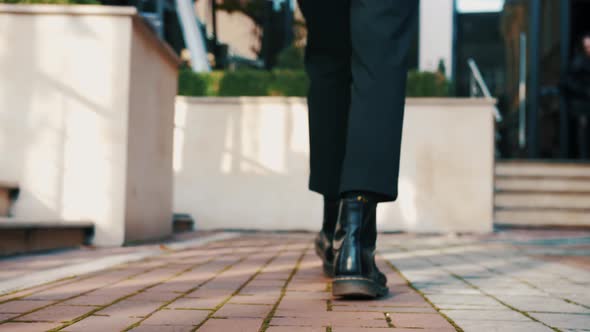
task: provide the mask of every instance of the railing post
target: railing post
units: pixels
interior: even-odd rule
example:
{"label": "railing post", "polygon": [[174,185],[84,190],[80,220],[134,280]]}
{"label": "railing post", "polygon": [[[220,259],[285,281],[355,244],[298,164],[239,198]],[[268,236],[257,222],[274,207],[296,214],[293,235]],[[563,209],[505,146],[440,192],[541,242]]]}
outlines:
{"label": "railing post", "polygon": [[[561,0],[560,5],[560,46],[561,68],[561,77],[564,78],[567,74],[569,64],[570,52],[570,28],[571,4],[569,0]],[[559,96],[559,120],[560,118],[559,132],[560,142],[559,140],[560,152],[560,158],[565,159],[569,158],[569,131],[568,104],[565,95],[561,92]]]}
{"label": "railing post", "polygon": [[539,157],[538,135],[539,109],[540,87],[540,43],[542,4],[541,0],[530,0],[530,7],[529,46],[530,47],[529,56],[529,74],[528,95],[527,97],[529,101],[528,105],[527,130],[527,154],[529,158],[535,158]]}

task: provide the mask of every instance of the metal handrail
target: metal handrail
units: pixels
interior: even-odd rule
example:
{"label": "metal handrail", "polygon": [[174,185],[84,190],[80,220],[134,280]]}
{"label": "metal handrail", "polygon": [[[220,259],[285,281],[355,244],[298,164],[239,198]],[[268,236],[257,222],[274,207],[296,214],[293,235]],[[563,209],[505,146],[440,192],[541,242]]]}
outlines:
{"label": "metal handrail", "polygon": [[[485,98],[490,99],[494,99],[489,90],[488,86],[487,86],[475,61],[473,58],[469,58],[467,61],[471,71],[473,78],[481,90]],[[494,105],[494,116],[497,122],[502,122],[503,119],[498,108]]]}

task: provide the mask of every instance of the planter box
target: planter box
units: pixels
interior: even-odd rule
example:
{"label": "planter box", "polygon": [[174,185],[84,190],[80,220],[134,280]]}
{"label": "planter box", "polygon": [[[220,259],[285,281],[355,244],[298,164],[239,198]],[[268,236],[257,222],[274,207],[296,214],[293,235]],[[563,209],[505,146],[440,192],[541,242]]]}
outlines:
{"label": "planter box", "polygon": [[4,5],[0,6],[0,133],[0,172],[2,180],[19,183],[21,192],[13,212],[17,219],[76,221],[89,220],[95,224],[94,245],[119,245],[125,242],[164,237],[171,234],[172,198],[172,146],[174,99],[176,91],[178,58],[158,40],[132,7],[33,5]]}
{"label": "planter box", "polygon": [[[307,190],[308,174],[308,125],[306,101],[302,98],[196,98],[176,97],[175,162],[175,211],[192,214],[197,229],[226,228],[276,230],[316,230],[320,228],[322,215],[322,197]],[[379,212],[380,231],[451,232],[487,232],[492,230],[493,204],[494,125],[493,102],[473,99],[408,99],[403,140],[399,201],[380,205]]]}

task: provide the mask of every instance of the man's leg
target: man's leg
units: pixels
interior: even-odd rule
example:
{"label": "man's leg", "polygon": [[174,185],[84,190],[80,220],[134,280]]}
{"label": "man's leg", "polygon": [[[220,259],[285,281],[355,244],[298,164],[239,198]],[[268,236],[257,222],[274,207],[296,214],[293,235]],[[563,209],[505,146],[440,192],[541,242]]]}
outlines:
{"label": "man's leg", "polygon": [[348,122],[347,145],[343,167],[341,192],[366,191],[382,195],[383,200],[394,200],[397,196],[397,184],[398,180],[407,69],[407,55],[413,37],[418,7],[418,0],[351,0],[352,84],[351,109]]}
{"label": "man's leg", "polygon": [[310,147],[310,175],[309,184],[310,190],[318,192],[326,197],[334,200],[339,198],[342,163],[344,156],[348,115],[350,107],[350,88],[351,80],[350,57],[351,53],[349,0],[301,0],[300,4],[305,17],[308,29],[308,41],[305,60],[306,68],[310,81],[310,87],[308,96],[309,112]]}
{"label": "man's leg", "polygon": [[375,263],[375,254],[377,234],[376,208],[378,202],[394,200],[397,196],[397,186],[407,70],[406,59],[410,43],[413,35],[418,5],[418,0],[351,0],[352,78],[351,108],[348,121],[347,144],[343,168],[341,188],[342,196],[338,219],[333,240],[334,256],[334,278],[331,290],[335,296],[348,297],[379,297],[388,293],[387,280],[384,274],[380,272]]}
{"label": "man's leg", "polygon": [[327,275],[333,275],[333,259],[332,240],[338,213],[340,181],[346,141],[347,120],[350,106],[350,90],[351,78],[350,59],[351,53],[349,0],[299,0],[308,28],[308,40],[305,59],[307,72],[310,79],[310,87],[308,96],[310,140],[310,170],[309,189],[324,195],[324,212],[322,229],[315,241],[316,253],[323,259],[324,270]]}

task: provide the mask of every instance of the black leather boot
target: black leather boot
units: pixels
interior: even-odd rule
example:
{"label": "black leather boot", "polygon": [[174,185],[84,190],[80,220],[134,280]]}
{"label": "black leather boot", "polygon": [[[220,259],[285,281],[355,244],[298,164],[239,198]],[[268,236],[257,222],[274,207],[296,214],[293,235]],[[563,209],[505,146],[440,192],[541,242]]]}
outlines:
{"label": "black leather boot", "polygon": [[333,277],[333,259],[334,259],[332,242],[336,223],[338,218],[339,200],[332,200],[324,199],[324,207],[323,224],[322,229],[317,236],[315,240],[315,247],[317,255],[322,259],[324,274],[329,277]]}
{"label": "black leather boot", "polygon": [[376,202],[369,200],[363,196],[359,195],[352,198],[342,198],[340,205],[340,209],[333,242],[334,250],[334,278],[332,286],[333,295],[337,297],[362,298],[375,298],[388,294],[387,280],[384,274],[379,271],[375,263],[375,254],[377,233],[376,224]]}

